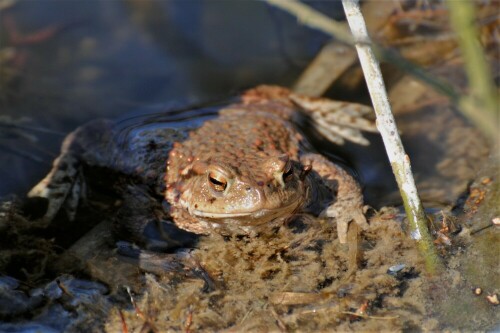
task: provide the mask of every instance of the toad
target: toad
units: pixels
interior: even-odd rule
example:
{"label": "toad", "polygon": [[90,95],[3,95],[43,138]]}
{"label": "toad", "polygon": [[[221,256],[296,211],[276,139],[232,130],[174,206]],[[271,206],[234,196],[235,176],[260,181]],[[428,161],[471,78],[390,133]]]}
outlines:
{"label": "toad", "polygon": [[[359,130],[375,131],[373,123],[363,118],[371,109],[365,106],[297,95],[284,88],[273,86],[260,86],[243,93],[237,102],[220,108],[215,116],[188,130],[155,125],[118,130],[115,124],[107,120],[96,120],[79,128],[67,136],[50,173],[30,191],[29,196],[46,198],[48,205],[43,219],[50,221],[63,210],[72,219],[90,184],[100,183],[102,188],[112,188],[120,197],[113,220],[114,230],[118,237],[150,249],[168,249],[179,245],[182,232],[209,235],[215,233],[226,235],[254,235],[269,231],[284,223],[293,213],[306,212],[326,217],[336,223],[340,242],[345,243],[349,223],[353,221],[364,228],[368,225],[363,213],[363,199],[359,183],[346,170],[314,151],[311,146],[294,124],[306,119],[331,141],[342,142],[344,137],[359,143],[366,143]],[[115,181],[109,174],[119,174],[121,181]]]}

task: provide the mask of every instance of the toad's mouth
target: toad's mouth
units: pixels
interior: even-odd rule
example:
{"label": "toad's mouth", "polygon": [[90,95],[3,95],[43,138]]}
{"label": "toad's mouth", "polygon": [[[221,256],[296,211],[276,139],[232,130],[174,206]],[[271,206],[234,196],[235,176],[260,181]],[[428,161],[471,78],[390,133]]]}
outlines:
{"label": "toad's mouth", "polygon": [[231,219],[234,220],[248,220],[249,223],[255,223],[255,221],[262,220],[261,223],[272,220],[279,217],[293,213],[299,206],[301,202],[299,199],[291,204],[284,206],[270,209],[266,208],[262,208],[256,209],[252,211],[238,212],[209,212],[201,210],[195,209],[190,211],[191,215],[200,218],[219,220]]}

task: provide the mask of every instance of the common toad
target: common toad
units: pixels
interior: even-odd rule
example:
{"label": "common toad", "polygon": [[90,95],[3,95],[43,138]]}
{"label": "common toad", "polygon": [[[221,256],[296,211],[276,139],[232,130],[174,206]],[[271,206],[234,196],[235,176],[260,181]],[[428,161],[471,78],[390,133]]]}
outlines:
{"label": "common toad", "polygon": [[[29,192],[29,197],[42,197],[48,199],[48,207],[44,218],[50,222],[60,210],[66,210],[72,219],[79,201],[84,198],[82,189],[90,182],[89,169],[107,170],[126,176],[130,181],[112,184],[122,199],[114,219],[114,228],[120,238],[138,243],[148,248],[167,248],[176,246],[178,242],[173,235],[171,221],[179,228],[197,234],[253,234],[265,232],[281,224],[295,212],[309,212],[336,220],[340,242],[345,243],[348,224],[352,221],[365,228],[367,224],[363,212],[363,200],[360,186],[352,176],[341,167],[313,151],[306,139],[292,124],[306,117],[325,135],[332,141],[342,142],[342,136],[361,143],[365,142],[358,129],[374,131],[374,124],[360,117],[371,111],[370,107],[296,95],[284,88],[273,86],[260,86],[244,93],[237,102],[219,110],[217,117],[205,121],[199,128],[183,131],[170,128],[154,127],[137,132],[131,130],[125,135],[115,129],[112,122],[105,120],[94,121],[75,130],[64,141],[61,154],[55,161],[51,172]],[[94,172],[92,177],[105,180],[107,173]]]}

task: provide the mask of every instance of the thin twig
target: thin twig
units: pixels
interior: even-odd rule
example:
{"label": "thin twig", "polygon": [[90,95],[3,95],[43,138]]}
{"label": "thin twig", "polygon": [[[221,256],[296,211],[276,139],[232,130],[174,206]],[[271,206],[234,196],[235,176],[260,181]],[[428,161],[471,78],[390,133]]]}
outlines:
{"label": "thin twig", "polygon": [[[343,0],[343,4],[354,39],[346,36],[345,30],[341,24],[295,0],[265,0],[269,3],[295,15],[302,23],[327,33],[338,40],[350,45],[355,44],[362,66],[377,117],[377,126],[382,136],[402,197],[407,215],[409,219],[412,238],[416,240],[419,248],[426,262],[426,267],[429,273],[435,273],[441,266],[430,235],[427,229],[427,220],[420,200],[417,191],[411,170],[409,157],[405,153],[391,110],[378,62],[372,49],[373,44],[369,38],[364,20],[360,12],[357,2],[350,0]],[[388,57],[392,57],[394,63],[413,69],[412,74],[434,87],[455,101],[459,96],[452,86],[437,80],[423,72],[394,52],[384,51],[381,47],[376,47],[378,53]]]}
{"label": "thin twig", "polygon": [[320,30],[332,36],[339,41],[340,41],[349,45],[353,45],[353,40],[348,28],[346,25],[335,21],[329,18],[329,17],[318,12],[307,5],[295,0],[265,0],[270,4],[294,15],[303,24]]}
{"label": "thin twig", "polygon": [[121,309],[118,310],[120,318],[122,325],[122,333],[128,333],[128,326],[127,326],[125,318]]}
{"label": "thin twig", "polygon": [[[464,96],[449,82],[429,74],[414,64],[403,57],[396,51],[385,48],[372,42],[371,44],[373,51],[379,59],[396,66],[400,69],[426,84],[437,92],[446,96],[455,104],[458,105],[458,110],[475,124],[486,134],[492,139],[496,139],[495,135],[498,136],[498,128],[500,128],[500,117],[498,117],[498,101],[489,104],[496,108],[494,112],[483,112],[475,99],[475,96]],[[296,0],[263,0],[297,17],[298,20],[305,25],[328,34],[337,40],[346,44],[351,45],[354,43],[352,37],[346,35],[346,30],[342,24],[331,19],[325,15]],[[462,1],[449,0],[450,3],[458,4],[468,2]],[[491,137],[492,127],[494,132]],[[478,72],[476,76],[481,76]],[[480,49],[479,45],[476,49]]]}
{"label": "thin twig", "polygon": [[359,317],[372,319],[381,320],[392,320],[397,319],[400,317],[398,316],[390,316],[384,317],[378,316],[374,316],[363,314],[347,311],[340,311],[339,313],[351,315]]}
{"label": "thin twig", "polygon": [[[336,21],[304,4],[296,0],[263,0],[270,4],[290,13],[295,16],[302,24],[321,31],[328,34],[337,40],[348,45],[354,46],[354,41],[349,31],[345,25]],[[423,71],[412,63],[404,58],[394,50],[389,50],[373,43],[372,44],[375,54],[380,58],[387,62],[395,65],[409,74],[424,82],[437,91],[447,96],[454,101],[458,101],[460,94],[456,92],[452,85]]]}
{"label": "thin twig", "polygon": [[419,248],[426,262],[427,271],[432,274],[436,272],[441,265],[427,227],[427,219],[419,197],[411,170],[410,159],[406,154],[399,135],[391,109],[385,87],[379,64],[371,47],[371,42],[368,36],[364,19],[356,0],[342,0],[348,22],[356,42],[356,48],[377,118],[377,127],[381,135],[402,196],[406,213],[409,220],[410,230],[412,238],[416,240]]}
{"label": "thin twig", "polygon": [[286,332],[288,331],[286,326],[282,319],[278,314],[275,309],[272,306],[268,309],[275,320],[277,325],[281,332]]}

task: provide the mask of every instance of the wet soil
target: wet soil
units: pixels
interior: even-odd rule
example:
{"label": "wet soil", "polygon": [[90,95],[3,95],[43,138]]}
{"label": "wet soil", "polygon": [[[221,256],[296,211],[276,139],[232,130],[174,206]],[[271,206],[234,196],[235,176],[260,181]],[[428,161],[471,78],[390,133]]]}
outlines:
{"label": "wet soil", "polygon": [[[393,217],[401,216],[395,209],[375,213],[370,220],[370,230],[363,234],[361,245],[363,252],[360,270],[349,271],[349,254],[336,238],[336,228],[331,224],[306,215],[295,217],[272,234],[253,237],[208,237],[202,238],[190,255],[214,282],[212,290],[208,290],[203,279],[185,278],[181,271],[159,275],[139,273],[136,265],[124,262],[104,242],[80,272],[74,271],[78,276],[106,272],[105,280],[111,288],[111,294],[106,296],[87,315],[97,315],[96,325],[109,331],[119,331],[125,324],[130,331],[138,331],[147,325],[155,331],[210,330],[255,330],[274,331],[284,328],[288,330],[404,329],[419,326],[425,317],[422,269],[418,254],[401,229],[401,222]],[[2,248],[2,271],[9,272],[7,264],[28,267],[45,275],[28,275],[29,282],[21,289],[28,290],[30,284],[39,285],[49,277],[51,270],[54,278],[65,264],[52,245],[51,251],[41,251],[51,248],[50,244],[32,244],[35,258],[27,258],[25,263],[17,262],[7,249]],[[123,295],[127,286],[135,290],[136,308]],[[28,313],[40,313],[39,307],[35,310],[27,308],[22,316],[10,314],[17,321]],[[18,251],[27,251],[21,243],[16,244]],[[29,240],[29,235],[17,237]],[[99,260],[99,254],[109,255]],[[80,295],[70,295],[75,301]],[[104,303],[109,311],[102,311]],[[18,274],[19,279],[27,280]]]}
{"label": "wet soil", "polygon": [[[447,224],[453,232],[445,232],[450,244],[436,242],[447,269],[438,277],[428,277],[412,240],[405,233],[404,213],[394,207],[368,211],[370,228],[359,235],[358,269],[351,270],[352,257],[345,246],[338,242],[335,225],[308,215],[295,216],[271,233],[252,237],[202,237],[194,248],[183,254],[164,254],[142,255],[134,259],[118,255],[107,221],[100,223],[66,251],[49,238],[41,238],[38,230],[17,211],[14,202],[4,202],[0,222],[3,238],[0,254],[0,270],[20,281],[13,286],[0,285],[3,329],[26,330],[34,324],[46,330],[78,332],[88,330],[115,332],[126,329],[130,332],[199,331],[399,331],[455,329],[468,330],[492,330],[500,320],[498,308],[485,298],[499,292],[498,256],[499,228],[477,224],[498,215],[498,209],[484,208],[498,200],[498,179],[492,177],[496,161],[492,160],[477,182],[485,195],[480,199],[473,193],[463,207],[468,213],[459,221],[450,217],[443,223],[441,213],[435,216],[435,237]],[[170,257],[183,258],[185,264],[159,272],[163,266],[154,261],[155,256],[161,260]],[[15,312],[10,306],[13,298],[20,305]],[[67,320],[55,323],[54,319],[63,315]],[[475,286],[483,290],[481,295],[474,295]]]}

